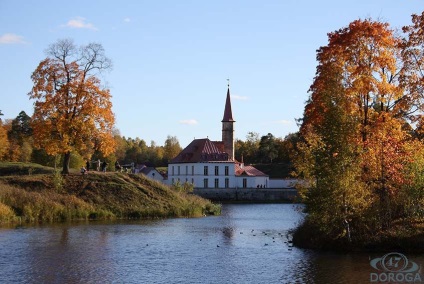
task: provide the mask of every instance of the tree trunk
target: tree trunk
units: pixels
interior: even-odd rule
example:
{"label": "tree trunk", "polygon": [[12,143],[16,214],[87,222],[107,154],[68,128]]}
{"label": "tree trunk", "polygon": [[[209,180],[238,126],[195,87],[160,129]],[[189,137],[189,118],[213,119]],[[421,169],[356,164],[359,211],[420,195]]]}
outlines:
{"label": "tree trunk", "polygon": [[69,174],[69,170],[70,158],[71,153],[69,151],[64,154],[63,167],[62,174]]}

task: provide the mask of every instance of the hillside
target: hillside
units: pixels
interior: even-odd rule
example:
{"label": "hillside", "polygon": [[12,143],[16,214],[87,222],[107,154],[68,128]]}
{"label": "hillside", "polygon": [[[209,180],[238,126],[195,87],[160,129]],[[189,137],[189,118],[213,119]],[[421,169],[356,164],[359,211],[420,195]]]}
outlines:
{"label": "hillside", "polygon": [[182,217],[198,217],[207,214],[219,214],[221,207],[199,197],[175,190],[140,175],[131,174],[91,172],[83,176],[76,171],[65,177],[55,173],[53,169],[34,164],[8,163],[0,163],[0,223],[54,221],[86,219],[112,219]]}

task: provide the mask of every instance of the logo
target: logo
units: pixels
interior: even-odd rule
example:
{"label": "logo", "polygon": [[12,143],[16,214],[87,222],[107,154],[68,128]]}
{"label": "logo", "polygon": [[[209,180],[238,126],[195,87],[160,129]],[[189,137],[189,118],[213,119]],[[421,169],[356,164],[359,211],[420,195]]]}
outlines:
{"label": "logo", "polygon": [[406,283],[413,283],[422,282],[422,278],[420,272],[419,274],[420,269],[419,265],[413,261],[410,260],[403,254],[395,252],[385,254],[382,258],[375,258],[370,261],[370,265],[379,272],[374,272],[370,273],[370,282]]}

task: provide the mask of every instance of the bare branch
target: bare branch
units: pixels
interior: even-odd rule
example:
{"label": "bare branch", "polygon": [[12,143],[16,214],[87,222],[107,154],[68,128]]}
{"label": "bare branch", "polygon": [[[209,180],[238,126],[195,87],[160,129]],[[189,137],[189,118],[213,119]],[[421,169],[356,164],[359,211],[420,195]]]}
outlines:
{"label": "bare branch", "polygon": [[82,46],[80,49],[80,59],[78,63],[83,69],[86,74],[93,70],[97,70],[100,72],[104,70],[108,70],[112,68],[112,63],[110,59],[106,57],[104,49],[102,45],[97,43],[91,43],[86,46]]}

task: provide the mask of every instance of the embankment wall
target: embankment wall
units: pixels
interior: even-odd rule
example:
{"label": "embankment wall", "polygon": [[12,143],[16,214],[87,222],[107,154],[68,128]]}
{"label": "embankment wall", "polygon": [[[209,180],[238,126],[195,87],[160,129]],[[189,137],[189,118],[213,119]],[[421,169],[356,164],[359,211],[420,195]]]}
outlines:
{"label": "embankment wall", "polygon": [[205,189],[194,189],[193,193],[202,197],[209,199],[213,201],[230,202],[293,202],[298,200],[298,194],[296,189],[292,188],[260,188],[248,189],[244,188],[236,189]]}

